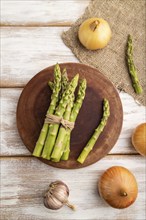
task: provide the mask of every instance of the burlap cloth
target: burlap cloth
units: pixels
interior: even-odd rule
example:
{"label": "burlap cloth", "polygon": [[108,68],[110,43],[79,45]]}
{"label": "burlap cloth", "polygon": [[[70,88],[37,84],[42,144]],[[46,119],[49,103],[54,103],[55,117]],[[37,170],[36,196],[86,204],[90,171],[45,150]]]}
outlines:
{"label": "burlap cloth", "polygon": [[[146,35],[145,31],[146,25],[146,12],[145,14],[146,6],[146,0],[92,0],[89,5],[86,9],[84,14],[74,23],[70,29],[62,34],[62,38],[64,42],[73,52],[76,56],[82,63],[87,64],[96,68],[102,73],[106,75],[113,83],[117,88],[126,92],[134,97],[140,104],[145,105],[146,85],[146,79],[145,72],[146,64],[145,60],[146,44]],[[91,17],[101,17],[108,21],[112,30],[112,38],[108,46],[103,49],[95,51],[91,51],[84,48],[80,43],[77,36],[79,25],[86,19]],[[127,39],[128,33],[132,35],[134,51],[134,60],[137,70],[140,81],[143,88],[143,95],[136,95],[133,89],[129,75],[125,59],[125,48],[127,43]]]}

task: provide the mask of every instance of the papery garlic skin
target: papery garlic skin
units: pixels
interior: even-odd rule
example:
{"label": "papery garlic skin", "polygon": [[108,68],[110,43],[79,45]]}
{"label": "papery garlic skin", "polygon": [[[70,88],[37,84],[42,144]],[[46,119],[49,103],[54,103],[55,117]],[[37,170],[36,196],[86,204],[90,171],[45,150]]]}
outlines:
{"label": "papery garlic skin", "polygon": [[140,124],[139,126],[137,126],[132,135],[132,143],[137,152],[141,154],[141,155],[146,157],[146,123],[144,123]]}
{"label": "papery garlic skin", "polygon": [[79,39],[83,46],[85,46],[87,49],[94,50],[100,49],[106,47],[111,37],[111,30],[109,25],[108,22],[101,18],[96,18],[96,17],[94,18],[90,18],[86,20],[81,24],[79,28],[78,35]]}
{"label": "papery garlic skin", "polygon": [[98,184],[98,188],[100,196],[111,206],[114,208],[122,209],[127,207],[131,205],[136,200],[138,192],[138,186],[135,178],[133,174],[127,169],[123,167],[119,166],[113,166],[104,172],[100,179],[99,183]]}

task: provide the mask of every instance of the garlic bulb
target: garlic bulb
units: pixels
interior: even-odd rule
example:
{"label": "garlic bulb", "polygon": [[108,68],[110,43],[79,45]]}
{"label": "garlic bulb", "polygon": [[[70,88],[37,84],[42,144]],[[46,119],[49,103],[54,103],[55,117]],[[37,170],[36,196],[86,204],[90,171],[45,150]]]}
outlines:
{"label": "garlic bulb", "polygon": [[49,186],[49,189],[47,193],[45,195],[44,201],[44,205],[48,208],[54,210],[60,209],[63,205],[66,205],[72,209],[75,210],[75,207],[68,202],[69,190],[68,186],[64,183],[61,181],[54,181],[56,182],[52,182]]}
{"label": "garlic bulb", "polygon": [[98,186],[100,196],[112,207],[120,209],[125,208],[131,205],[136,200],[138,192],[138,188],[136,180],[133,174],[127,169],[123,167],[119,166],[113,166],[104,172],[100,179]]}
{"label": "garlic bulb", "polygon": [[139,153],[143,156],[146,156],[146,123],[143,123],[138,126],[136,128],[132,135],[132,143],[138,153]]}
{"label": "garlic bulb", "polygon": [[81,24],[79,28],[78,35],[79,39],[83,46],[84,46],[88,49],[93,50],[104,48],[108,43],[111,37],[111,30],[109,25],[108,22],[101,18],[98,18],[94,17],[86,20]]}

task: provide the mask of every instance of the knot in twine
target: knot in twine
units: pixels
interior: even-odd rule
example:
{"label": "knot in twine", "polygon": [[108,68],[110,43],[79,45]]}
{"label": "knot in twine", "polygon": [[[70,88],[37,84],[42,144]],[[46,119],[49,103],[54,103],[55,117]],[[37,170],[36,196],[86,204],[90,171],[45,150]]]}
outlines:
{"label": "knot in twine", "polygon": [[67,120],[63,119],[63,117],[55,116],[57,115],[47,114],[45,119],[45,123],[48,124],[63,124],[61,125],[67,129],[68,127],[71,131],[74,127],[74,122],[71,122]]}

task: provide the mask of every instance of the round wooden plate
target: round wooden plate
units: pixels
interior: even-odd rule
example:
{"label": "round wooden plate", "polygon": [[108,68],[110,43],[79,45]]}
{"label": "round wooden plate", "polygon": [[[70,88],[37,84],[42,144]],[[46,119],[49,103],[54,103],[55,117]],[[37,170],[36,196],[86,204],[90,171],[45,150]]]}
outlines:
{"label": "round wooden plate", "polygon": [[[76,122],[74,130],[72,131],[71,142],[71,150],[70,157],[68,161],[63,161],[56,163],[44,159],[38,158],[43,162],[49,165],[60,168],[72,169],[79,168],[87,166],[96,162],[103,157],[112,149],[116,142],[119,136],[122,126],[123,116],[122,105],[117,91],[111,82],[103,75],[97,70],[86,65],[77,63],[65,63],[60,65],[61,69],[66,67],[70,80],[76,73],[80,73],[80,78],[86,78],[88,87],[87,85],[86,95],[81,109]],[[25,87],[20,97],[17,108],[17,125],[20,136],[23,142],[30,152],[32,153],[36,142],[43,124],[46,113],[50,103],[51,91],[47,84],[48,80],[53,80],[53,72],[54,66],[45,69],[40,72],[31,79]],[[95,129],[99,123],[101,119],[102,115],[102,110],[103,98],[107,98],[109,100],[111,113],[106,126],[104,130],[98,139],[94,147],[83,164],[79,164],[76,160],[82,150],[92,135]]]}

